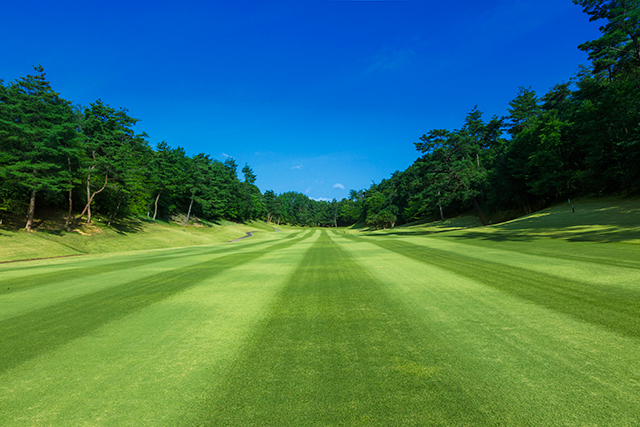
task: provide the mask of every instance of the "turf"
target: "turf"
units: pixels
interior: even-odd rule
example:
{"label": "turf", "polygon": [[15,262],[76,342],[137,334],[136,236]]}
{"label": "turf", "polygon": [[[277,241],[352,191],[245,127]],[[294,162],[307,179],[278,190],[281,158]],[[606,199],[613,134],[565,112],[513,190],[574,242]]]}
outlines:
{"label": "turf", "polygon": [[585,201],[572,218],[563,205],[537,215],[485,229],[426,225],[372,233],[290,228],[234,243],[184,247],[175,249],[89,255],[0,265],[0,418],[2,426],[65,425],[133,426],[278,425],[313,426],[352,425],[639,425],[640,393],[640,245],[635,244],[636,204],[602,210],[608,201]]}
{"label": "turf", "polygon": [[30,234],[22,230],[10,230],[0,228],[0,262],[86,254],[98,254],[140,250],[161,249],[223,243],[243,236],[249,231],[254,232],[255,239],[267,238],[274,232],[273,228],[261,222],[250,222],[246,224],[240,224],[228,222],[186,227],[174,223],[133,221],[133,220],[123,225],[108,227],[102,223],[96,222],[91,226],[85,226],[72,232],[39,228]]}

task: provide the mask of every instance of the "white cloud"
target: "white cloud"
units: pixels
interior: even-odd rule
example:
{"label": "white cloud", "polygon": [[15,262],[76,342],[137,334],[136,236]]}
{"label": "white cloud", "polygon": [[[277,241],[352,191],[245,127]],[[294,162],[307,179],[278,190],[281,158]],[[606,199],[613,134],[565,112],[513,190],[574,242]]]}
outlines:
{"label": "white cloud", "polygon": [[340,183],[337,183],[333,185],[334,190],[335,189],[339,189],[344,190],[345,188],[345,186],[344,185]]}
{"label": "white cloud", "polygon": [[296,166],[291,167],[291,169],[297,169],[299,170],[303,168],[303,165],[301,164]]}
{"label": "white cloud", "polygon": [[305,191],[304,194],[307,194],[311,191],[312,187],[308,187]]}
{"label": "white cloud", "polygon": [[316,201],[322,201],[329,202],[333,199],[322,197],[318,197],[320,198],[310,198]]}
{"label": "white cloud", "polygon": [[230,158],[231,156],[223,152],[222,151],[222,156],[226,158]]}

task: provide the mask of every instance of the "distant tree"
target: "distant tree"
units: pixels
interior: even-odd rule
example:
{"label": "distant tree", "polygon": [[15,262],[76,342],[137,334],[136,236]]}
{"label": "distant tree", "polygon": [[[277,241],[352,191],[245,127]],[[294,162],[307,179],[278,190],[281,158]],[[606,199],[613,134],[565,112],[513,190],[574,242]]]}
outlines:
{"label": "distant tree", "polygon": [[330,203],[329,201],[327,212],[330,220],[330,224],[334,227],[338,227],[338,219],[340,212],[340,206],[337,200],[334,198]]}
{"label": "distant tree", "polygon": [[463,202],[472,201],[484,226],[488,224],[481,209],[478,199],[487,183],[488,172],[480,158],[483,152],[498,144],[499,133],[493,129],[501,122],[496,118],[492,119],[490,127],[480,120],[481,114],[475,108],[467,117],[464,125],[460,130],[452,131],[437,129],[431,131],[420,138],[421,142],[415,143],[416,149],[424,153],[421,163],[426,174],[425,179],[431,187],[431,194],[437,193],[442,204],[450,203],[455,200],[459,200]]}
{"label": "distant tree", "polygon": [[227,171],[229,175],[232,179],[237,179],[237,164],[234,159],[230,157],[226,159],[224,163],[224,167]]}
{"label": "distant tree", "polygon": [[248,164],[245,164],[245,165],[242,170],[243,174],[244,174],[245,182],[249,184],[254,185],[257,178],[252,169]]}
{"label": "distant tree", "polygon": [[267,222],[272,222],[277,210],[277,197],[272,190],[268,190],[264,193],[263,197],[266,215],[267,217]]}
{"label": "distant tree", "polygon": [[349,190],[349,196],[342,205],[340,211],[340,216],[345,222],[350,224],[355,223],[360,219],[362,214],[364,211],[363,207],[364,203],[364,191]]}
{"label": "distant tree", "polygon": [[525,129],[529,120],[539,114],[541,109],[540,108],[538,99],[536,93],[530,88],[519,87],[519,88],[516,98],[509,102],[510,109],[508,108],[509,115],[505,117],[508,131],[512,138],[514,137]]}

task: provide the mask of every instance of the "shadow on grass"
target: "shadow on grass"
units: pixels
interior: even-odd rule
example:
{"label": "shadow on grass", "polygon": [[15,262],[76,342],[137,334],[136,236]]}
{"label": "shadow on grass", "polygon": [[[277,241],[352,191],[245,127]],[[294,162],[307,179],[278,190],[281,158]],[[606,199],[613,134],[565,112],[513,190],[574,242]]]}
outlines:
{"label": "shadow on grass", "polygon": [[600,242],[604,243],[634,241],[640,240],[640,203],[636,200],[608,200],[604,199],[576,203],[574,212],[572,205],[561,205],[504,223],[488,227],[474,226],[470,221],[438,225],[422,228],[395,229],[368,235],[375,236],[416,236],[439,235],[450,239],[481,240],[500,242],[526,242],[541,238],[559,239],[574,242]]}
{"label": "shadow on grass", "polygon": [[144,228],[143,221],[135,219],[121,219],[114,223],[112,223],[110,227],[118,234],[123,235],[141,232]]}

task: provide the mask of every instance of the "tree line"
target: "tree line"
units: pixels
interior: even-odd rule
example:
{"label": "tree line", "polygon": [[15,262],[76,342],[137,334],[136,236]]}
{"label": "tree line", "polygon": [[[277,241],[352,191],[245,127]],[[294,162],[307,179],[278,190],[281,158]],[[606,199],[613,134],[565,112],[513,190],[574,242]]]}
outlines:
{"label": "tree line", "polygon": [[203,153],[188,157],[182,147],[173,148],[163,141],[154,149],[149,146],[147,134],[136,134],[133,129],[137,119],[131,117],[126,109],[116,109],[99,100],[86,107],[74,106],[52,89],[41,66],[37,66],[34,73],[6,85],[0,80],[0,207],[3,213],[26,214],[26,230],[32,229],[36,207],[62,209],[67,211],[65,228],[69,229],[81,220],[91,223],[95,212],[101,213],[110,225],[117,217],[136,216],[156,220],[160,210],[164,216],[177,212],[192,215],[207,219],[249,220],[261,216],[261,194],[255,184],[256,176],[247,164],[242,168],[243,180],[238,177],[237,164],[231,158],[222,163]]}
{"label": "tree line", "polygon": [[26,229],[32,229],[36,207],[65,209],[67,230],[82,221],[90,222],[97,211],[110,223],[121,217],[145,217],[150,220],[179,213],[204,219],[255,220],[306,226],[337,226],[358,223],[384,228],[425,218],[441,219],[473,209],[483,224],[487,224],[486,212],[511,211],[513,215],[532,212],[551,203],[581,195],[632,194],[640,191],[640,7],[637,0],[574,0],[593,21],[602,21],[602,37],[579,46],[592,60],[567,82],[559,83],[541,96],[530,88],[521,87],[507,109],[508,115],[487,120],[476,106],[467,115],[459,129],[432,129],[413,144],[420,155],[411,166],[366,189],[352,190],[344,200],[318,201],[296,192],[277,194],[270,190],[262,193],[255,184],[256,176],[248,164],[243,167],[239,178],[236,163],[231,157],[222,163],[203,153],[188,157],[183,149],[162,142],[152,149],[145,134],[132,130],[137,121],[124,109],[116,109],[98,100],[86,107],[75,106],[53,90],[41,66],[35,67],[35,73],[5,85],[0,79],[0,212],[26,215]]}
{"label": "tree line", "polygon": [[603,37],[582,44],[577,47],[589,54],[590,66],[582,66],[579,72],[567,82],[559,83],[541,96],[530,88],[520,87],[516,96],[509,104],[508,115],[487,120],[476,106],[470,111],[458,130],[434,129],[423,135],[414,145],[421,156],[406,170],[393,173],[391,177],[362,191],[352,191],[348,200],[343,201],[343,218],[367,223],[375,227],[385,227],[425,218],[441,219],[469,210],[475,211],[480,221],[487,225],[486,212],[511,212],[512,216],[534,211],[552,203],[584,195],[637,194],[640,189],[640,3],[636,0],[574,0],[593,21],[605,22],[600,28]]}

